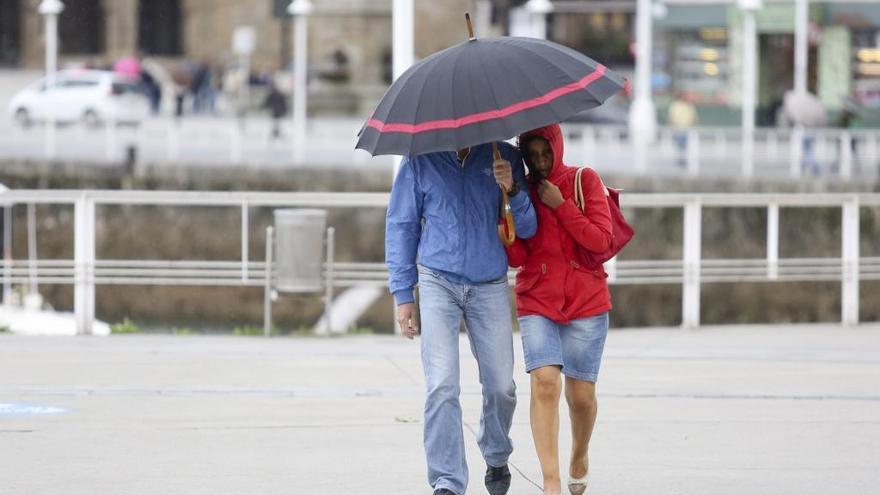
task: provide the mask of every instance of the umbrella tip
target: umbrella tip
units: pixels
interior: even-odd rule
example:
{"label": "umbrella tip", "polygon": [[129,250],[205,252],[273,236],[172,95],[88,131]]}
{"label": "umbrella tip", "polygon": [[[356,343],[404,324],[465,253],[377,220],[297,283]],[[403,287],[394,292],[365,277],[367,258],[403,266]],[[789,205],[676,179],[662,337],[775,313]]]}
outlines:
{"label": "umbrella tip", "polygon": [[469,12],[465,12],[465,18],[469,35],[469,41],[472,41],[476,39],[473,28]]}

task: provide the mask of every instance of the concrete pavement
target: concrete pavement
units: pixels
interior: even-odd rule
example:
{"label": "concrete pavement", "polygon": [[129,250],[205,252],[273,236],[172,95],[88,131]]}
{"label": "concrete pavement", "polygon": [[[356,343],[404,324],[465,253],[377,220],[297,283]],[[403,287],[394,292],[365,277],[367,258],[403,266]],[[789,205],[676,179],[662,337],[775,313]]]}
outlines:
{"label": "concrete pavement", "polygon": [[[0,494],[330,494],[334,493],[407,494],[428,493],[421,442],[422,382],[418,343],[391,336],[357,336],[329,339],[174,336],[130,336],[63,338],[20,337],[0,334]],[[591,449],[592,490],[596,494],[873,494],[880,482],[880,325],[853,328],[819,325],[612,331],[599,381],[600,413]],[[540,475],[531,440],[528,419],[528,381],[516,339],[518,403],[512,434],[516,448],[510,463],[515,467],[511,495],[539,493]],[[485,493],[481,480],[484,466],[473,437],[479,421],[480,396],[475,363],[462,339],[462,398],[471,482],[468,494]],[[566,462],[568,422],[565,411],[561,416],[561,459]]]}

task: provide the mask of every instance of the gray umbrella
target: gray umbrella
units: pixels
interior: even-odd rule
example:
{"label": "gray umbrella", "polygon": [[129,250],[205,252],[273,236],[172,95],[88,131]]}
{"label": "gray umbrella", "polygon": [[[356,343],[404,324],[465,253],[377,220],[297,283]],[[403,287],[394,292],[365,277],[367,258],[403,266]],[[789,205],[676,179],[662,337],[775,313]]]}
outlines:
{"label": "gray umbrella", "polygon": [[799,125],[805,127],[819,128],[827,126],[827,115],[824,106],[816,96],[810,93],[806,92],[799,93],[793,90],[785,92],[783,106],[783,114],[788,124],[793,125]]}
{"label": "gray umbrella", "polygon": [[625,86],[623,78],[577,51],[549,41],[530,38],[502,37],[483,39],[472,39],[431,55],[413,66],[398,78],[385,94],[373,114],[361,129],[356,147],[375,155],[392,154],[408,156],[437,151],[452,151],[483,143],[509,139],[526,131],[561,121],[574,114],[600,105]]}

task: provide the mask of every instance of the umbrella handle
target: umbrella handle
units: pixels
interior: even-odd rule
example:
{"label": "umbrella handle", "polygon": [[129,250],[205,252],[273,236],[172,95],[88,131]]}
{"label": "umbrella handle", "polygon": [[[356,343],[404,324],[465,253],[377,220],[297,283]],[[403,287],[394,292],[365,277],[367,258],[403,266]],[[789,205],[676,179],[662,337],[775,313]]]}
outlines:
{"label": "umbrella handle", "polygon": [[[514,243],[516,236],[515,227],[511,207],[510,207],[508,194],[503,188],[499,186],[502,195],[500,213],[501,224],[498,225],[498,234],[504,246],[509,247]],[[501,155],[496,142],[492,142],[494,160],[500,159]]]}

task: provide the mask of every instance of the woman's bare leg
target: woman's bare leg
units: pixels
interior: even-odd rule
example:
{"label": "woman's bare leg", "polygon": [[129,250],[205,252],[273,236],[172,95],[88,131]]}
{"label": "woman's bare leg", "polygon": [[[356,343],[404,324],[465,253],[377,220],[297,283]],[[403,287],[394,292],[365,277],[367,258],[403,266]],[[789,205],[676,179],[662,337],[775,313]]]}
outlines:
{"label": "woman's bare leg", "polygon": [[560,370],[558,366],[547,366],[532,370],[530,374],[531,386],[530,417],[531,427],[535,446],[542,471],[545,493],[558,493],[561,489],[559,469],[558,441],[559,419],[558,413],[561,390]]}
{"label": "woman's bare leg", "polygon": [[569,409],[572,432],[572,447],[569,475],[574,478],[580,478],[586,475],[589,469],[588,448],[597,415],[597,400],[595,394],[595,383],[566,377],[565,382],[565,394]]}

